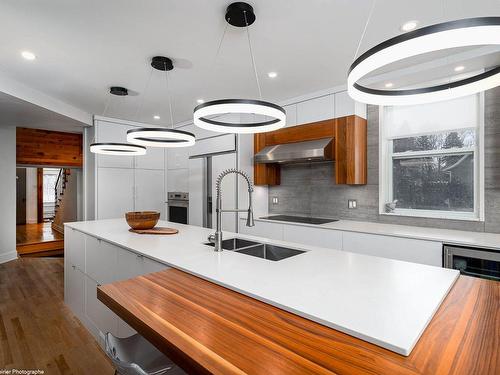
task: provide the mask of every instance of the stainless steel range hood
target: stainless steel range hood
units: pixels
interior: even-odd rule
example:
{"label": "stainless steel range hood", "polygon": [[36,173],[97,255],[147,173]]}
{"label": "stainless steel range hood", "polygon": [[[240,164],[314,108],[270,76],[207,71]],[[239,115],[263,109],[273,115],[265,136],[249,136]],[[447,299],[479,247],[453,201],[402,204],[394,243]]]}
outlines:
{"label": "stainless steel range hood", "polygon": [[254,160],[257,163],[293,163],[315,161],[333,161],[333,138],[326,138],[316,140],[267,146],[255,155]]}

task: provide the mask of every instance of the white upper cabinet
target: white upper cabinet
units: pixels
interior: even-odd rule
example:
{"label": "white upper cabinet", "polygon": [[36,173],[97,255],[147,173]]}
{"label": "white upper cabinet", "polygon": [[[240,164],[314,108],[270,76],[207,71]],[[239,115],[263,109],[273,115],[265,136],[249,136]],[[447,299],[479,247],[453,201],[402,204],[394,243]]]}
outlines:
{"label": "white upper cabinet", "polygon": [[189,154],[190,156],[231,151],[236,151],[236,138],[235,134],[226,134],[215,137],[204,139],[197,141],[195,145],[189,149]]}
{"label": "white upper cabinet", "polygon": [[179,148],[172,148],[168,149],[167,154],[167,167],[169,170],[180,169],[188,169],[188,163],[190,152],[188,147],[181,147]]}
{"label": "white upper cabinet", "polygon": [[285,109],[286,113],[286,127],[289,127],[297,125],[297,104],[292,104],[282,107]]}
{"label": "white upper cabinet", "polygon": [[343,91],[335,94],[335,118],[343,117],[351,115],[356,115],[366,119],[366,104],[359,103],[354,101],[349,95],[347,91]]}
{"label": "white upper cabinet", "polygon": [[156,147],[148,147],[146,155],[136,156],[135,159],[135,168],[143,169],[147,169],[164,170],[165,168],[165,156],[166,152],[164,148]]}
{"label": "white upper cabinet", "polygon": [[97,207],[97,219],[123,218],[125,213],[134,210],[134,169],[104,168],[98,168]]}
{"label": "white upper cabinet", "polygon": [[[97,131],[96,142],[103,143],[101,142],[120,143],[126,143],[126,134],[127,130],[134,128],[131,126],[110,122],[98,120],[96,123]],[[127,168],[134,168],[134,156],[125,156],[103,155],[99,154],[97,157],[97,167],[104,167]]]}
{"label": "white upper cabinet", "polygon": [[297,124],[302,124],[320,121],[333,118],[335,117],[335,105],[334,94],[328,95],[297,103]]}
{"label": "white upper cabinet", "polygon": [[137,211],[160,211],[162,219],[165,219],[165,206],[166,196],[164,186],[164,171],[160,170],[136,169],[135,172],[135,205],[134,209]]}

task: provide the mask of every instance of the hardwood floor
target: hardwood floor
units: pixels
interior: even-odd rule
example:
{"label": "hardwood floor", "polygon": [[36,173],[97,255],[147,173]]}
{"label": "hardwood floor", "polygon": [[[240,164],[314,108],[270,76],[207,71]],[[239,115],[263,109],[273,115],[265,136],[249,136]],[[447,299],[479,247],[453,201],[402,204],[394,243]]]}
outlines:
{"label": "hardwood floor", "polygon": [[64,269],[62,258],[22,258],[0,265],[0,372],[4,369],[42,369],[46,375],[59,374],[113,374],[114,370],[111,364],[92,336],[66,306],[63,299],[64,279],[63,275]]}
{"label": "hardwood floor", "polygon": [[58,232],[53,230],[50,223],[42,223],[38,224],[16,225],[16,250],[20,256],[47,256],[62,255],[64,251],[64,242],[63,235]]}

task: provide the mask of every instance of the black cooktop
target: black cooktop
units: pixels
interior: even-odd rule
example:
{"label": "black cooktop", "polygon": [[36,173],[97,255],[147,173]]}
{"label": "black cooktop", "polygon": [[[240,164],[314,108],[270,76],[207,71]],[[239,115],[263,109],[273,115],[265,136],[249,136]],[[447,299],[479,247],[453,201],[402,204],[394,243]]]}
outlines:
{"label": "black cooktop", "polygon": [[334,222],[339,220],[333,219],[329,219],[310,217],[306,217],[286,215],[273,215],[271,216],[263,217],[260,219],[264,219],[280,221],[300,223],[313,224],[322,224]]}

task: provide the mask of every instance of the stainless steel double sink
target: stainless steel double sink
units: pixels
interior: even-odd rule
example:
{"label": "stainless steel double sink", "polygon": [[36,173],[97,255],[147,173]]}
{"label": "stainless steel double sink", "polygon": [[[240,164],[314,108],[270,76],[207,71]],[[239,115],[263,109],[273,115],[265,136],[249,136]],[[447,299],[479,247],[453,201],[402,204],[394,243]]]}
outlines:
{"label": "stainless steel double sink", "polygon": [[[271,244],[255,242],[240,238],[231,238],[222,241],[222,250],[229,250],[244,254],[269,260],[277,261],[291,257],[306,252],[300,250],[288,248]],[[214,243],[204,243],[207,245],[214,246]]]}

